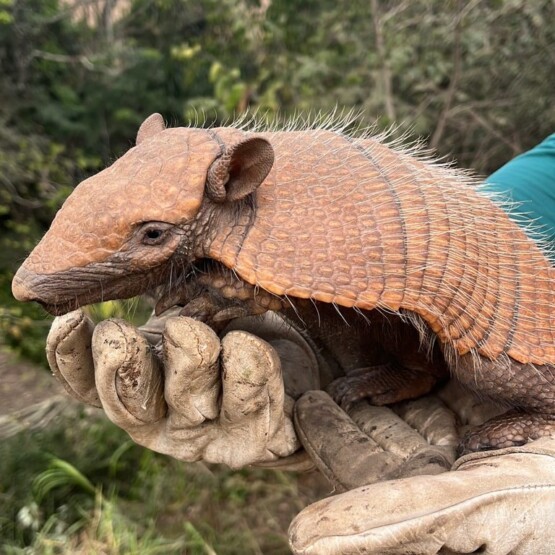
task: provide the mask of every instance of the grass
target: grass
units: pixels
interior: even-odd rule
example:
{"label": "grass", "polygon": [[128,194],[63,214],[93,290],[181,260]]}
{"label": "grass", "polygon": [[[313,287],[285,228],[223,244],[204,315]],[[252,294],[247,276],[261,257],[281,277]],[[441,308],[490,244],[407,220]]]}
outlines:
{"label": "grass", "polygon": [[289,554],[286,531],[290,520],[309,501],[308,496],[300,493],[296,476],[278,472],[251,469],[235,471],[215,465],[181,463],[136,446],[124,433],[89,410],[67,416],[46,430],[22,433],[0,444],[0,552],[8,554],[110,554],[182,554],[203,555],[226,554]]}

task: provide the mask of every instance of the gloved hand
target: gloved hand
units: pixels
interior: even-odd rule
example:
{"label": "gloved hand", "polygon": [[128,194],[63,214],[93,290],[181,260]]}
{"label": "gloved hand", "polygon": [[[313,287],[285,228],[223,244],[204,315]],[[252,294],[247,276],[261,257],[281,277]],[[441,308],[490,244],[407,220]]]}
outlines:
{"label": "gloved hand", "polygon": [[[302,469],[313,465],[300,448],[291,420],[294,400],[303,391],[319,387],[317,362],[313,352],[299,334],[271,316],[256,324],[257,337],[245,331],[252,323],[244,322],[243,329],[230,331],[221,341],[209,327],[190,318],[178,317],[150,320],[141,332],[123,320],[106,320],[95,327],[81,310],[55,319],[47,341],[47,357],[53,373],[72,396],[83,402],[102,408],[112,421],[127,432],[138,444],[180,460],[222,463],[234,468],[252,464],[268,465],[273,467]],[[284,389],[282,370],[289,376],[287,395]],[[161,348],[153,348],[149,342],[159,345],[162,336]],[[259,337],[266,336],[273,346]]]}
{"label": "gloved hand", "polygon": [[408,476],[437,474],[448,471],[456,459],[458,435],[454,413],[445,406],[437,396],[431,395],[409,402],[396,405],[397,413],[390,408],[373,406],[365,401],[358,401],[346,414],[324,391],[312,391],[303,395],[296,405],[294,414],[296,429],[302,443],[320,471],[325,475],[337,491],[347,491],[362,485]]}
{"label": "gloved hand", "polygon": [[[452,413],[434,396],[395,406],[395,414],[388,408],[369,407],[364,401],[354,406],[349,419],[323,392],[309,392],[297,402],[295,418],[299,436],[320,468],[339,489],[353,490],[317,503],[301,512],[290,527],[290,542],[295,553],[469,553],[483,546],[482,553],[549,553],[555,539],[549,525],[555,513],[555,440],[541,440],[521,448],[466,456],[455,464],[456,472],[446,472],[458,441]],[[302,468],[307,466],[291,428],[291,404],[300,392],[319,387],[314,353],[302,338],[286,338],[290,327],[272,321],[243,323],[242,327],[264,337],[277,348],[291,397],[284,396],[274,351],[266,343],[244,332],[233,332],[222,340],[222,375],[213,371],[215,360],[207,355],[219,341],[203,324],[186,319],[169,320],[165,344],[165,384],[158,363],[140,333],[122,321],[107,321],[98,326],[91,343],[92,325],[78,312],[58,320],[50,335],[48,352],[53,371],[76,398],[99,406],[99,397],[107,414],[139,443],[179,459],[223,462],[235,467],[258,462],[272,466]],[[485,411],[458,391],[440,396],[459,416],[472,416],[474,425],[493,415],[490,407]],[[153,321],[142,332],[155,344],[161,335],[161,323]],[[253,339],[227,343],[234,333]],[[222,381],[222,401],[214,391]],[[244,389],[252,396],[236,395]],[[281,395],[284,403],[271,402]]]}
{"label": "gloved hand", "polygon": [[[233,467],[251,464],[273,468],[302,470],[313,466],[305,453],[297,450],[300,445],[293,431],[291,419],[294,400],[302,393],[332,380],[330,371],[303,337],[274,313],[267,313],[264,317],[235,319],[231,324],[221,344],[222,351],[220,372],[220,341],[209,327],[187,318],[176,318],[168,311],[163,318],[152,318],[139,331],[122,320],[104,321],[95,328],[80,310],[55,320],[47,344],[48,359],[53,372],[71,395],[83,402],[103,408],[112,421],[130,434],[137,443],[182,460],[204,460],[210,462],[223,462]],[[384,443],[385,453],[362,466],[379,480],[412,473],[445,471],[454,460],[453,447],[456,441],[452,414],[444,409],[436,420],[442,428],[449,425],[451,442],[448,447],[430,448],[426,440],[415,433],[406,435],[407,426],[388,409],[367,406],[360,419],[366,419],[388,436]],[[353,470],[354,451],[368,455],[367,444],[343,449],[341,434],[346,415],[331,401],[332,414],[327,420],[314,411],[315,429],[324,443],[344,452],[348,464],[343,465],[346,482],[332,481],[346,489],[353,488],[352,478],[360,479],[364,474]],[[164,345],[157,357],[149,345]],[[390,425],[391,416],[398,420],[394,431]],[[340,434],[333,443],[327,440],[335,433]],[[245,373],[251,373],[251,384],[244,379]],[[285,397],[281,369],[284,373]],[[340,476],[341,465],[336,464]]]}
{"label": "gloved hand", "polygon": [[[521,447],[471,454],[456,461],[451,472],[442,472],[452,456],[457,439],[449,409],[454,409],[464,423],[477,424],[499,412],[499,408],[488,404],[479,404],[452,383],[438,396],[430,396],[393,407],[398,415],[383,407],[371,407],[363,400],[352,408],[350,416],[338,414],[333,401],[322,392],[308,392],[296,404],[295,421],[299,437],[321,470],[342,490],[352,490],[315,503],[302,511],[292,523],[289,530],[291,547],[296,554],[338,555],[342,554],[452,554],[481,553],[493,555],[552,554],[555,541],[555,438],[545,438]],[[318,421],[329,423],[325,434]],[[329,427],[331,421],[337,422],[337,432]]]}

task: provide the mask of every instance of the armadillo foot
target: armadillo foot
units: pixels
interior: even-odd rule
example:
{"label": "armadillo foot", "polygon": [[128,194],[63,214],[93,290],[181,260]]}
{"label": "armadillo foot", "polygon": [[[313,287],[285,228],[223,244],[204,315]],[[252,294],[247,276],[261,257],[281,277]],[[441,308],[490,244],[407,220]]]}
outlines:
{"label": "armadillo foot", "polygon": [[555,436],[555,414],[529,413],[512,410],[502,415],[494,418],[467,433],[460,443],[458,451],[460,456],[473,452],[504,448],[523,445],[533,440],[548,436]]}
{"label": "armadillo foot", "polygon": [[408,369],[394,362],[390,362],[385,364],[358,369],[346,376],[335,380],[328,386],[327,390],[330,395],[346,412],[358,401],[366,398],[371,404],[380,406],[418,397],[429,392],[438,381],[438,377],[426,372],[420,372]]}

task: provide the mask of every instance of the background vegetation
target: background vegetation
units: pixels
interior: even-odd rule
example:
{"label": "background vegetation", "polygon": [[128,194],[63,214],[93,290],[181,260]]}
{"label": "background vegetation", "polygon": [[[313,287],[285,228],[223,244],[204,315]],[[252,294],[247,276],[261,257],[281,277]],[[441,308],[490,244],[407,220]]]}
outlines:
{"label": "background vegetation", "polygon": [[[384,128],[395,123],[415,136],[422,136],[442,155],[456,158],[460,165],[487,174],[518,153],[534,145],[555,129],[555,3],[551,0],[451,0],[0,0],[0,341],[33,360],[43,361],[43,343],[49,320],[39,308],[15,304],[8,289],[15,268],[49,224],[55,212],[76,183],[107,165],[131,146],[139,124],[149,113],[160,111],[171,124],[219,122],[256,110],[265,118],[286,120],[296,114],[345,108],[360,111],[362,122]],[[37,473],[39,466],[16,472],[5,465],[16,464],[3,457],[0,473],[8,482],[0,484],[0,503],[27,495],[20,505],[38,511],[42,528],[54,513],[59,519],[45,533],[49,538],[65,521],[55,494],[46,502],[26,485],[21,492],[10,483],[10,476]],[[122,436],[106,442],[100,458],[110,468],[129,462],[137,475],[180,475],[171,462],[155,457],[160,471],[145,470],[149,456],[130,447],[121,460],[111,464],[108,446],[124,445]],[[121,510],[120,505],[106,505],[106,492],[115,481],[102,478],[92,484],[76,486],[91,503],[74,505],[100,530],[99,515]],[[73,442],[74,453],[55,433],[50,437],[35,438],[37,456],[51,441],[61,446],[59,456],[88,461],[86,440]],[[6,538],[14,545],[38,545],[41,528],[24,527],[12,518]],[[165,478],[137,483],[121,483],[123,499],[137,497],[137,486],[152,496]],[[232,542],[222,541],[222,552],[239,552]],[[190,547],[194,533],[189,529],[183,541]],[[122,308],[111,304],[105,315]],[[140,532],[149,535],[148,525]]]}
{"label": "background vegetation", "polygon": [[0,299],[3,319],[2,330],[10,345],[18,346],[28,355],[39,359],[44,328],[33,323],[42,315],[37,309],[14,306],[8,289],[13,269],[36,241],[71,188],[88,175],[103,168],[131,146],[139,124],[149,113],[160,111],[170,123],[183,124],[205,119],[217,123],[257,109],[264,117],[287,119],[295,113],[330,111],[337,107],[358,110],[364,123],[386,127],[394,123],[426,139],[442,155],[453,157],[462,165],[486,175],[519,152],[535,144],[555,128],[553,93],[555,89],[555,5],[552,0],[443,1],[439,0],[93,0],[0,0],[0,281]]}

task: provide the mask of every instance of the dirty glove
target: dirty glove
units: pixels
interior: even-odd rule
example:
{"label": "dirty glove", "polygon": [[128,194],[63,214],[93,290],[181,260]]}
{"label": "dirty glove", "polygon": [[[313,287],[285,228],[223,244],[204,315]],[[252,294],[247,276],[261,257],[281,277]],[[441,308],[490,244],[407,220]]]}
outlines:
{"label": "dirty glove", "polygon": [[407,403],[397,404],[395,413],[391,408],[374,406],[365,401],[355,402],[346,414],[324,391],[311,391],[302,396],[295,406],[295,424],[300,440],[320,471],[325,475],[337,491],[345,491],[367,484],[407,476],[437,474],[449,470],[456,458],[456,449],[459,439],[454,413],[436,396],[430,395]]}
{"label": "dirty glove", "polygon": [[[186,317],[172,317],[165,321],[150,320],[141,332],[123,320],[107,320],[95,326],[80,310],[55,319],[47,343],[47,357],[53,373],[72,396],[85,403],[103,408],[110,420],[123,429],[140,445],[184,461],[202,461],[226,464],[234,468],[257,463],[290,468],[311,466],[302,452],[291,421],[294,400],[284,390],[282,367],[288,375],[304,376],[292,384],[291,395],[298,396],[301,392],[318,386],[318,367],[312,351],[297,333],[280,323],[267,319],[257,325],[275,346],[245,331],[231,330],[221,341],[208,326]],[[165,324],[161,349],[154,349],[147,340],[157,343]],[[281,361],[277,351],[284,353]]]}
{"label": "dirty glove", "polygon": [[521,447],[471,454],[458,460],[452,471],[435,476],[420,476],[372,484],[318,502],[305,509],[295,518],[289,530],[292,549],[297,554],[400,554],[413,553],[423,555],[441,553],[457,554],[478,553],[493,555],[552,555],[555,542],[555,438],[543,438]]}
{"label": "dirty glove", "polygon": [[[395,554],[458,554],[478,552],[493,555],[518,554],[550,554],[555,544],[555,438],[544,438],[521,447],[471,454],[456,461],[451,472],[441,472],[454,452],[453,423],[445,404],[464,420],[467,415],[474,425],[499,412],[499,407],[477,403],[451,384],[438,396],[431,396],[394,406],[395,414],[386,407],[370,407],[364,402],[357,403],[351,412],[352,418],[331,415],[336,409],[323,392],[308,392],[297,403],[295,420],[299,436],[319,467],[340,490],[352,490],[318,502],[306,508],[294,519],[289,531],[293,553],[344,554],[356,553]],[[329,434],[326,443],[315,418],[324,419],[328,414],[328,421],[337,420],[339,431]],[[437,448],[440,456],[433,457]]]}

